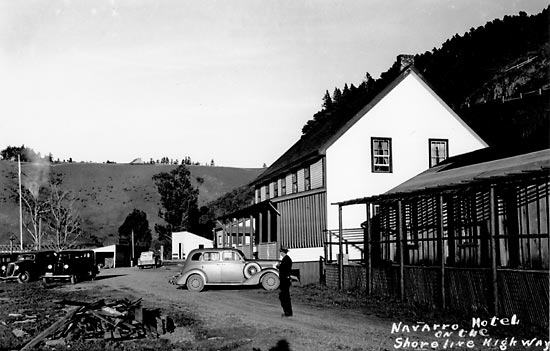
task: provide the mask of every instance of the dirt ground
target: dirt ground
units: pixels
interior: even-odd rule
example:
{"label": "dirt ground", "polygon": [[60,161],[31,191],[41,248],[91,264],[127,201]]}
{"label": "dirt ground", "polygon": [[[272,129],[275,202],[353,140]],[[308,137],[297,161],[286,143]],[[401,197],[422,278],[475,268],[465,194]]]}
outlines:
{"label": "dirt ground", "polygon": [[[75,284],[51,284],[45,287],[39,282],[23,285],[10,283],[0,284],[0,350],[18,350],[41,331],[67,313],[56,300],[94,301],[99,298],[113,299],[126,298],[131,300],[142,298],[142,307],[159,308],[174,320],[177,329],[172,333],[166,334],[157,339],[144,339],[124,341],[98,340],[71,340],[56,349],[85,350],[245,350],[249,351],[286,350],[360,350],[437,349],[430,345],[409,344],[395,342],[400,337],[411,340],[439,341],[438,349],[467,350],[498,350],[499,344],[483,345],[478,337],[473,348],[465,345],[458,346],[457,342],[466,339],[454,338],[444,347],[443,341],[425,333],[392,332],[392,326],[400,322],[411,326],[419,320],[439,320],[446,323],[461,323],[461,327],[467,324],[435,314],[429,315],[393,301],[378,299],[359,300],[350,294],[336,292],[317,286],[292,286],[291,291],[295,316],[290,318],[282,318],[277,291],[270,292],[255,288],[211,288],[199,293],[194,293],[167,283],[169,278],[178,272],[179,267],[171,266],[155,269],[119,268],[102,271],[97,280]],[[509,351],[526,348],[508,347]],[[544,350],[532,346],[529,350]]]}

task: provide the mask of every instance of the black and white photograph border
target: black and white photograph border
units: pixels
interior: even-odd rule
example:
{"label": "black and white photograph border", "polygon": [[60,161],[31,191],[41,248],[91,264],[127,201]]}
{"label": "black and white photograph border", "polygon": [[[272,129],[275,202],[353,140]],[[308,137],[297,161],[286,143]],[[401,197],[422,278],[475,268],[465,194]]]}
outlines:
{"label": "black and white photograph border", "polygon": [[252,1],[0,0],[0,350],[233,350],[237,351],[396,350],[549,350],[550,128],[550,5],[544,0]]}

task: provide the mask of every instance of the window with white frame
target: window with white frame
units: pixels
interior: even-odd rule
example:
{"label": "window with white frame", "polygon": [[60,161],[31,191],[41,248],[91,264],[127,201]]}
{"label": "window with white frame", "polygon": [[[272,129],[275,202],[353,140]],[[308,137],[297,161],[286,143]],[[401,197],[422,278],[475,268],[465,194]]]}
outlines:
{"label": "window with white frame", "polygon": [[429,139],[429,166],[432,167],[438,164],[448,158],[448,139]]}
{"label": "window with white frame", "polygon": [[286,177],[282,177],[281,180],[281,196],[287,195],[286,194]]}
{"label": "window with white frame", "polygon": [[265,185],[266,191],[265,189],[266,193],[266,199],[270,199],[270,184],[268,183],[269,184]]}
{"label": "window with white frame", "polygon": [[273,186],[274,188],[273,193],[273,197],[278,197],[279,195],[279,190],[278,181],[274,181],[276,182],[273,182]]}
{"label": "window with white frame", "polygon": [[377,173],[392,173],[392,157],[391,142],[391,138],[377,138],[371,138],[372,160],[372,172]]}

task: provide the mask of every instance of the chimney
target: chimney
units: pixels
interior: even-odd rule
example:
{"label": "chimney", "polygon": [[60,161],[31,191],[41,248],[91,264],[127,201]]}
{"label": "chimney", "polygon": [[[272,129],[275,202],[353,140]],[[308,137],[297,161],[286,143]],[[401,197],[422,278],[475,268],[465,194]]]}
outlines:
{"label": "chimney", "polygon": [[400,72],[402,72],[410,66],[414,64],[414,55],[406,54],[401,54],[397,56],[397,62],[399,66],[400,70]]}

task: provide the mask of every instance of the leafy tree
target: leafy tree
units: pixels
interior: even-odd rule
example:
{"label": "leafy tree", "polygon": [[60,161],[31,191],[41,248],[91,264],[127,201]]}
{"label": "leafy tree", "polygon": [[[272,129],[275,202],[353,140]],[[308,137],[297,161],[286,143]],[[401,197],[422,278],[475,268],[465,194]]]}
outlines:
{"label": "leafy tree", "polygon": [[199,191],[192,186],[190,172],[183,163],[169,173],[164,172],[154,175],[153,178],[160,196],[163,210],[159,210],[159,216],[164,219],[166,223],[170,225],[172,230],[177,231],[187,230],[193,231],[198,223],[198,197]]}
{"label": "leafy tree", "polygon": [[152,235],[149,226],[146,213],[138,209],[134,209],[126,218],[123,224],[119,227],[118,231],[119,235],[119,239],[126,242],[131,243],[132,239],[132,231],[134,236],[134,245],[140,247],[145,248],[149,248],[151,244],[152,239]]}

